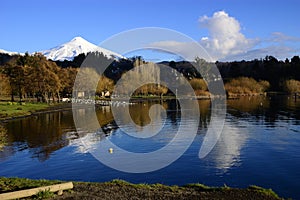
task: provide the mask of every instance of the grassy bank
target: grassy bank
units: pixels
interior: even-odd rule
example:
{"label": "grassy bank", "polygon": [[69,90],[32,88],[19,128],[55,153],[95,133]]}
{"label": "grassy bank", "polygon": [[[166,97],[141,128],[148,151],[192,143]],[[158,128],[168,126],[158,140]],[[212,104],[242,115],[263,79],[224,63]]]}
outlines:
{"label": "grassy bank", "polygon": [[[256,186],[251,186],[244,189],[230,188],[226,186],[224,187],[210,187],[200,184],[191,184],[183,186],[168,186],[160,184],[132,184],[122,180],[112,180],[114,181],[101,183],[79,182],[73,182],[75,187],[71,190],[65,191],[61,197],[48,191],[41,191],[35,196],[31,197],[31,199],[43,199],[47,198],[54,199],[81,199],[79,200],[88,199],[201,199],[232,199],[230,200],[239,199],[266,199],[272,200],[281,199],[270,189],[266,189]],[[0,193],[9,192],[20,190],[61,183],[63,181],[51,180],[35,180],[20,178],[4,178],[0,178]]]}
{"label": "grassy bank", "polygon": [[55,104],[39,103],[22,103],[22,104],[15,102],[0,102],[0,120],[2,120],[14,118],[24,116],[28,116],[32,114],[33,113],[41,111],[47,111],[52,110],[61,109],[65,108],[67,104],[59,103]]}

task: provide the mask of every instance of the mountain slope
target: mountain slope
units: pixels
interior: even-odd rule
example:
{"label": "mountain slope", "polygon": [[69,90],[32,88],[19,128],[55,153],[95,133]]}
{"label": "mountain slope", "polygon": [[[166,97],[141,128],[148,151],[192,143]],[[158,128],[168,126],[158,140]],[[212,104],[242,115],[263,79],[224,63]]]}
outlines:
{"label": "mountain slope", "polygon": [[112,57],[116,57],[123,58],[123,56],[109,50],[102,48],[91,43],[80,37],[76,37],[71,40],[71,41],[50,49],[48,50],[42,51],[40,52],[48,58],[48,59],[55,60],[61,60],[59,61],[68,60],[73,60],[74,57],[82,53],[94,52],[99,51],[97,52],[101,52],[106,56],[110,58]]}
{"label": "mountain slope", "polygon": [[13,52],[8,51],[1,49],[0,48],[0,53],[5,54],[7,54],[11,56],[14,55],[19,55],[17,54],[23,55],[23,53]]}

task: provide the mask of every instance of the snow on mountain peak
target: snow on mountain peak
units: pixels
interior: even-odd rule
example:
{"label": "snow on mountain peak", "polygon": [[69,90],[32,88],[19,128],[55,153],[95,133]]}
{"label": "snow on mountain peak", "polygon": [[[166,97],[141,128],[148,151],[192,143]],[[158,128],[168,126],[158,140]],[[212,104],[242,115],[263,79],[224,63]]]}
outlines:
{"label": "snow on mountain peak", "polygon": [[75,37],[71,40],[71,42],[80,41],[86,41],[86,40],[79,36]]}
{"label": "snow on mountain peak", "polygon": [[14,55],[19,55],[17,54],[23,55],[23,53],[13,52],[8,51],[1,49],[0,48],[0,53],[5,54],[7,54],[11,56]]}
{"label": "snow on mountain peak", "polygon": [[102,48],[87,41],[81,37],[76,37],[71,40],[71,41],[50,49],[48,50],[42,51],[40,52],[48,58],[48,59],[55,60],[61,60],[59,61],[68,60],[73,60],[74,57],[82,53],[86,54],[89,52],[97,52],[95,51],[101,52],[106,56],[109,58],[114,57],[124,58],[123,57],[123,56],[109,50]]}

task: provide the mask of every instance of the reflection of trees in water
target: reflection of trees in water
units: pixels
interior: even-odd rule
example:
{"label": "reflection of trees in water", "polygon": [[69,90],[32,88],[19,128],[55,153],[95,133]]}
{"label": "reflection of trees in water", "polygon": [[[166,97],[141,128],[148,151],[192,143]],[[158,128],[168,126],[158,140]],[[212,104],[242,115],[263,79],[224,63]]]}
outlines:
{"label": "reflection of trees in water", "polygon": [[210,121],[211,113],[211,101],[209,100],[199,100],[198,103],[199,104],[200,116],[199,128],[204,128],[205,130],[208,126]]}
{"label": "reflection of trees in water", "polygon": [[[243,118],[250,118],[255,121],[259,124],[262,123],[267,126],[274,127],[276,126],[276,122],[282,117],[286,117],[288,120],[292,118],[296,119],[300,119],[300,99],[295,101],[292,97],[284,96],[276,95],[278,96],[264,97],[266,96],[246,97],[242,97],[238,99],[230,100],[227,101],[227,112],[231,114],[236,117]],[[296,121],[298,120],[293,120],[294,123],[300,123]]]}
{"label": "reflection of trees in water", "polygon": [[173,99],[173,100],[168,101],[168,104],[167,117],[170,121],[173,126],[177,126],[178,125],[180,121],[177,119],[180,119],[181,115],[180,110],[181,109],[180,104],[178,101],[178,100]]}
{"label": "reflection of trees in water", "polygon": [[241,113],[245,113],[245,112],[254,114],[257,113],[261,113],[262,109],[264,108],[268,108],[270,107],[270,103],[268,97],[262,96],[257,96],[255,97],[242,97],[238,99],[231,99],[227,100],[228,110],[231,111],[230,109],[233,109],[240,112]]}
{"label": "reflection of trees in water", "polygon": [[[59,112],[55,112],[37,115],[27,118],[11,121],[6,126],[8,131],[7,138],[8,147],[0,154],[1,159],[5,159],[5,157],[13,155],[17,151],[28,150],[32,157],[37,157],[40,161],[44,161],[48,159],[52,153],[70,144],[70,141],[78,139],[89,133],[80,134],[76,132],[71,111],[63,111]],[[105,129],[104,133],[110,132],[111,130],[110,126],[113,121],[112,113],[109,107],[105,106],[104,107],[100,107],[98,112],[96,112],[99,123]],[[93,114],[87,109],[79,109],[78,112],[84,117],[87,122]]]}
{"label": "reflection of trees in water", "polygon": [[[18,151],[26,149],[35,157],[42,161],[48,159],[51,154],[59,149],[68,145],[77,139],[84,137],[91,132],[79,133],[76,132],[71,111],[58,112],[42,114],[27,118],[11,121],[6,126],[8,131],[7,138],[7,146],[0,155],[2,160]],[[288,122],[296,125],[300,125],[300,99],[295,101],[294,99],[281,96],[267,97],[260,96],[258,97],[246,97],[235,100],[228,100],[228,107],[227,112],[237,120],[242,119],[251,120],[259,124],[272,127],[276,126],[276,123],[282,119],[286,120],[295,119]],[[160,104],[166,109],[167,119],[174,129],[179,127],[181,115],[180,105],[176,100],[164,101],[157,101],[143,101],[133,105],[119,106],[120,112],[124,109],[128,109],[133,122],[140,126],[144,126],[150,124],[149,110],[153,104]],[[95,127],[95,131],[100,128],[100,124],[105,135],[110,135],[114,129],[118,128],[114,122],[114,117],[110,106],[101,106],[96,108],[96,121],[91,120],[94,114],[93,110],[88,108],[78,109],[78,115],[82,116],[82,123],[88,123],[88,126]],[[199,128],[206,129],[210,123],[211,111],[211,104],[210,100],[199,100],[200,117]],[[189,118],[197,117],[193,109],[187,106]],[[154,110],[154,117],[160,118],[160,110]],[[130,120],[125,118],[123,120],[124,124]],[[190,105],[187,100],[185,104]]]}
{"label": "reflection of trees in water", "polygon": [[111,109],[111,107],[109,106],[99,106],[101,107],[97,108],[96,113],[98,121],[101,127],[112,122],[113,120],[113,115]]}
{"label": "reflection of trees in water", "polygon": [[[282,119],[285,118],[286,120],[295,119],[300,119],[300,99],[296,100],[296,102],[294,98],[285,96],[272,96],[270,102],[270,107],[266,110],[264,114],[265,118],[265,122],[267,122],[267,125],[271,127],[275,127],[277,122]],[[299,124],[299,120],[292,120],[291,123],[296,123],[295,125]]]}
{"label": "reflection of trees in water", "polygon": [[[129,111],[131,117],[134,123],[135,123],[140,126],[144,126],[149,124],[151,121],[149,114],[150,109],[152,105],[158,104],[162,105],[165,110],[168,109],[168,105],[167,102],[153,101],[143,101],[143,102],[135,104],[134,106],[130,106]],[[156,118],[161,116],[161,113],[157,111],[159,110],[154,110],[155,113],[152,114],[154,114]]]}
{"label": "reflection of trees in water", "polygon": [[[20,146],[25,149],[28,149],[30,153],[37,157],[42,161],[48,159],[50,154],[64,146],[69,145],[67,141],[61,139],[63,134],[65,130],[75,129],[70,114],[70,112],[57,112],[37,115],[32,117],[19,120],[12,121],[7,124],[8,134],[8,141],[9,145],[13,145],[13,143],[25,144]],[[21,148],[16,150],[22,150]]]}
{"label": "reflection of trees in water", "polygon": [[3,148],[6,144],[7,131],[5,127],[0,123],[0,152],[1,152]]}
{"label": "reflection of trees in water", "polygon": [[[207,128],[209,124],[211,115],[211,101],[209,100],[198,100],[199,108],[200,115],[199,128]],[[179,124],[181,116],[180,107],[178,101],[176,106],[176,100],[173,100],[168,102],[168,109],[167,114],[168,112],[168,118],[172,123],[172,124],[176,126]],[[189,109],[188,113],[189,111],[190,118],[197,117],[199,117],[195,111],[194,113],[194,108],[187,108]],[[188,105],[190,105],[188,101],[186,102],[182,102]]]}
{"label": "reflection of trees in water", "polygon": [[[289,97],[286,102],[286,106],[288,110],[287,109],[287,114],[290,115],[288,116],[296,119],[300,119],[300,98],[296,99],[292,98],[294,97]],[[294,125],[300,125],[300,120],[294,120]]]}
{"label": "reflection of trees in water", "polygon": [[[167,114],[167,120],[169,120],[173,126],[178,126],[180,122],[181,114],[181,109],[180,104],[177,100],[174,99],[170,100],[161,102],[151,101],[146,101],[142,102],[130,107],[130,114],[132,118],[133,121],[137,124],[141,126],[144,126],[150,123],[149,110],[151,106],[158,103],[162,105],[165,109]],[[211,115],[211,101],[209,100],[199,100],[198,102],[199,106],[200,118],[200,122],[199,127],[202,128],[207,128],[209,124]],[[188,114],[190,118],[199,117],[195,111],[196,110],[188,105],[193,105],[188,102],[192,100],[185,100],[181,102],[185,104],[185,105],[188,110]],[[126,122],[126,118],[122,121]],[[159,114],[161,113],[157,113],[157,118]],[[129,119],[127,119],[128,121],[129,123]]]}

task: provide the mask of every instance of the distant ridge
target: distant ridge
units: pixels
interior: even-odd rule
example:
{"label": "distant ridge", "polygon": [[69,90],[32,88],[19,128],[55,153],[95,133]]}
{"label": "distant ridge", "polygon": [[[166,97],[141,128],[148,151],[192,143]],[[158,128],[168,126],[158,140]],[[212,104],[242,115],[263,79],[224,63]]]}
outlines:
{"label": "distant ridge", "polygon": [[8,51],[1,49],[0,48],[0,53],[5,54],[7,54],[11,56],[14,55],[24,55],[24,53],[21,53]]}

